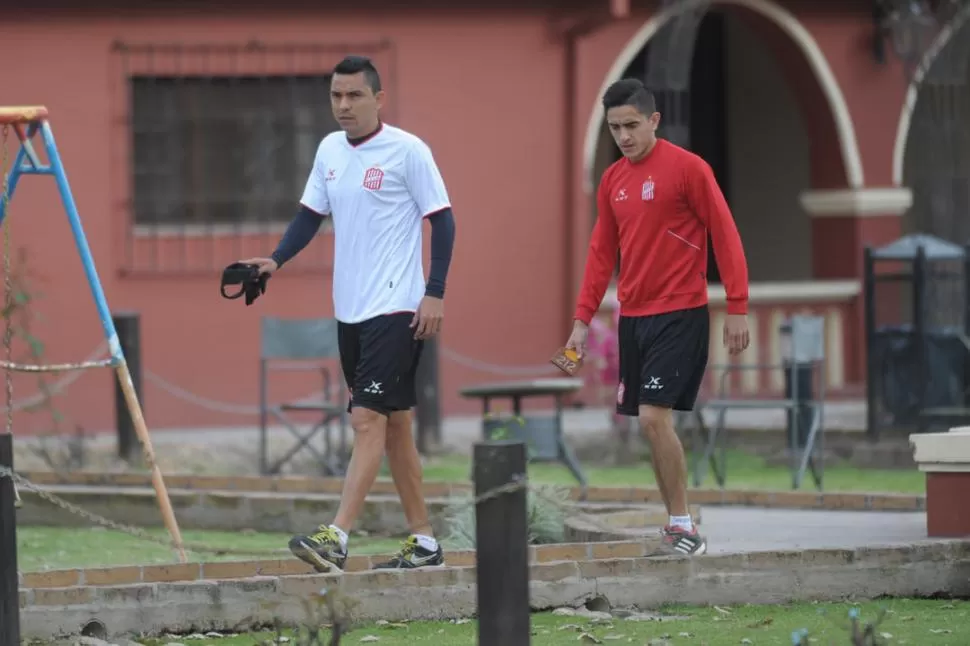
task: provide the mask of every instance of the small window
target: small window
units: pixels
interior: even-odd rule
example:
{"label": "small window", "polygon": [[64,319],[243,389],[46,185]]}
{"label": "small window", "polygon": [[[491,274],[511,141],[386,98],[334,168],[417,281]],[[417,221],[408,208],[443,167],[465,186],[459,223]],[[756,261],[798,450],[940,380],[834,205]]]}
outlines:
{"label": "small window", "polygon": [[284,223],[292,218],[321,138],[338,128],[329,105],[329,76],[260,76],[212,77],[136,76],[129,78],[132,161],[132,213],[135,226],[165,227],[187,225],[234,225]]}

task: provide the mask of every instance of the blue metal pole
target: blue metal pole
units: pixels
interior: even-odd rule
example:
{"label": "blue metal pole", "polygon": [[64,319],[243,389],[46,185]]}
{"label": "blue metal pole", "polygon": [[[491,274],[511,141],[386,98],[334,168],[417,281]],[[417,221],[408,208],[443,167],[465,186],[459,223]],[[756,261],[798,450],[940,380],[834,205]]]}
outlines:
{"label": "blue metal pole", "polygon": [[65,171],[59,155],[49,122],[43,121],[41,125],[41,131],[49,159],[51,171],[55,178],[87,279],[109,347],[115,366],[124,361],[124,357],[102,287]]}
{"label": "blue metal pole", "polygon": [[146,460],[151,470],[153,483],[162,513],[164,523],[168,529],[181,562],[186,563],[187,559],[180,532],[162,476],[155,459],[142,409],[136,393],[130,371],[115,328],[80,219],[64,168],[59,155],[49,122],[45,121],[41,125],[41,131],[50,163],[50,171],[54,176],[74,237],[75,241],[109,346],[118,380],[124,394],[137,433],[141,442]]}

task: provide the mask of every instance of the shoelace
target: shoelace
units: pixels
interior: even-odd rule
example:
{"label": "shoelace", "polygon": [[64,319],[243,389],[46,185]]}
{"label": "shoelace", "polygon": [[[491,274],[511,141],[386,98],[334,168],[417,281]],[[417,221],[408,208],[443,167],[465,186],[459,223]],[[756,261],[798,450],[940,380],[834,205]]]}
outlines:
{"label": "shoelace", "polygon": [[416,537],[410,535],[404,542],[401,549],[397,554],[397,558],[402,559],[412,555],[418,545]]}
{"label": "shoelace", "polygon": [[691,536],[693,532],[688,532],[682,528],[673,526],[668,524],[663,527],[660,532],[662,539],[668,542],[672,542],[677,538],[687,536]]}
{"label": "shoelace", "polygon": [[319,531],[311,535],[310,539],[318,543],[324,543],[326,542],[333,543],[339,546],[340,542],[339,537],[334,529],[327,526],[320,526]]}

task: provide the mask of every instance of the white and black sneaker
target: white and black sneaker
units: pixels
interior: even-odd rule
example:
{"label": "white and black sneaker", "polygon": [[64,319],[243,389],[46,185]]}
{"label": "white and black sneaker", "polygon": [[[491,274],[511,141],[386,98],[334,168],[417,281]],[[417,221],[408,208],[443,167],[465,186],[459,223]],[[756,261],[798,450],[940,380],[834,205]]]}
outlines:
{"label": "white and black sneaker", "polygon": [[662,541],[660,555],[696,556],[705,554],[707,550],[707,540],[699,534],[696,526],[689,531],[677,526],[666,525],[661,531]]}
{"label": "white and black sneaker", "polygon": [[342,573],[347,559],[347,550],[343,546],[335,529],[321,525],[314,534],[294,536],[289,542],[289,549],[296,556],[313,567],[319,573]]}
{"label": "white and black sneaker", "polygon": [[423,567],[439,567],[445,565],[443,551],[439,542],[436,550],[432,551],[421,546],[416,536],[410,535],[405,541],[401,551],[387,561],[374,565],[372,569],[411,569]]}

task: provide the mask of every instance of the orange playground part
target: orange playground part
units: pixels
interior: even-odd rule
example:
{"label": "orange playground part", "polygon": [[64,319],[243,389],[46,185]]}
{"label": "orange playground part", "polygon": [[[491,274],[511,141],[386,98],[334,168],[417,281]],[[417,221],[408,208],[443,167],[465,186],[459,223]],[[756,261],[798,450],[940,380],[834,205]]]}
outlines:
{"label": "orange playground part", "polygon": [[44,106],[15,106],[11,107],[0,107],[0,125],[27,124],[48,118],[48,109]]}

